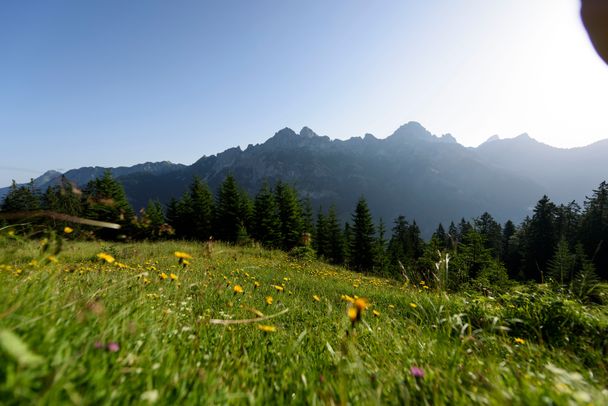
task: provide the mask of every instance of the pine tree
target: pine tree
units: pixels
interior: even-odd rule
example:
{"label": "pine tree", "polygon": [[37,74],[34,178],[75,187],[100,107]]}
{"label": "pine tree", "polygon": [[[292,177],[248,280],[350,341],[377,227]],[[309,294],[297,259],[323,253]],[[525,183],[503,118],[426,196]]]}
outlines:
{"label": "pine tree", "polygon": [[[113,179],[110,171],[107,169],[102,177],[90,181],[85,189],[84,193],[86,197],[85,212],[85,216],[92,219],[110,222],[119,224],[123,227],[120,233],[128,232],[131,222],[134,217],[134,212],[127,200],[123,187],[120,183]],[[102,229],[96,233],[102,238],[116,238],[118,234],[115,230],[107,229]]]}
{"label": "pine tree", "polygon": [[546,271],[548,262],[552,257],[554,253],[554,248],[558,241],[557,231],[555,222],[556,214],[556,207],[545,194],[537,204],[534,210],[534,214],[529,223],[525,243],[525,266],[524,271],[526,279],[534,279],[538,281],[542,281],[544,272]]}
{"label": "pine tree", "polygon": [[417,259],[423,255],[424,251],[424,242],[421,237],[421,233],[419,228],[414,220],[408,229],[408,239],[407,247],[406,256],[413,261],[417,260]]}
{"label": "pine tree", "polygon": [[189,221],[191,225],[189,238],[205,241],[209,239],[213,233],[214,205],[212,194],[207,185],[201,181],[199,177],[195,177],[189,191],[190,217]]}
{"label": "pine tree", "polygon": [[302,221],[300,207],[295,190],[286,184],[279,181],[275,187],[275,199],[277,203],[281,226],[282,248],[287,251],[301,244],[302,236]]}
{"label": "pine tree", "polygon": [[325,216],[321,207],[320,206],[317,215],[317,220],[315,228],[315,235],[313,239],[313,246],[316,251],[318,257],[324,259],[328,258],[329,252],[329,239],[327,229],[327,224]]}
{"label": "pine tree", "polygon": [[511,220],[508,220],[503,227],[502,240],[502,246],[501,250],[502,254],[502,259],[510,277],[515,278],[518,274],[520,270],[521,260],[521,256],[519,252],[519,244],[518,238],[516,235],[517,230],[514,224]]}
{"label": "pine tree", "polygon": [[216,222],[216,230],[218,239],[232,243],[236,243],[240,235],[242,235],[244,224],[242,209],[241,195],[236,182],[232,175],[228,175],[224,181],[220,186],[217,199]]}
{"label": "pine tree", "polygon": [[182,198],[177,202],[176,211],[176,220],[174,225],[172,224],[176,231],[176,233],[180,238],[189,239],[195,234],[193,224],[191,220],[193,216],[193,206],[191,197],[189,192],[187,190],[182,196]]}
{"label": "pine tree", "polygon": [[580,226],[581,216],[581,208],[574,200],[566,205],[563,204],[556,208],[556,218],[555,220],[557,232],[560,239],[565,239],[568,243],[570,248],[573,248],[576,244],[578,240],[578,234]]}
{"label": "pine tree", "polygon": [[313,212],[311,199],[307,196],[306,198],[302,199],[300,203],[302,216],[302,233],[308,233],[312,237],[315,233],[314,227]]}
{"label": "pine tree", "polygon": [[376,273],[382,274],[386,274],[389,270],[389,259],[387,253],[387,241],[385,236],[386,230],[384,223],[382,219],[380,219],[378,224],[378,228],[377,237],[374,243],[374,255],[375,261],[374,268]]}
{"label": "pine tree", "polygon": [[558,243],[555,249],[555,253],[552,259],[548,263],[547,276],[551,278],[558,286],[563,287],[570,283],[574,267],[574,257],[570,252],[567,241],[562,238]]}
{"label": "pine tree", "polygon": [[598,288],[599,279],[592,261],[588,259],[588,258],[581,243],[575,247],[575,272],[570,288],[573,295],[580,300],[585,302],[595,301],[598,295],[599,297]]}
{"label": "pine tree", "polygon": [[473,229],[473,226],[467,221],[463,218],[461,218],[461,220],[459,224],[458,225],[457,233],[458,239],[458,243],[462,241],[469,231]]}
{"label": "pine tree", "polygon": [[449,240],[448,236],[445,231],[443,225],[440,223],[431,238],[435,238],[437,245],[440,249],[444,249],[448,247],[449,245]]}
{"label": "pine tree", "polygon": [[6,195],[0,208],[3,211],[12,212],[36,210],[40,209],[41,204],[39,195],[34,186],[33,180],[26,186],[18,186],[14,180],[7,195]]}
{"label": "pine tree", "polygon": [[608,279],[608,183],[604,181],[593,191],[593,195],[587,198],[584,204],[584,211],[580,223],[579,237],[586,253],[599,271],[599,276],[604,280]]}
{"label": "pine tree", "polygon": [[325,228],[326,236],[326,258],[333,264],[344,264],[344,238],[338,219],[335,205],[331,205],[326,220]]}
{"label": "pine tree", "polygon": [[281,245],[280,221],[274,196],[268,184],[265,181],[254,200],[252,237],[267,247],[273,248],[277,248]]}
{"label": "pine tree", "polygon": [[458,230],[456,226],[452,220],[448,229],[448,235],[447,235],[449,240],[448,244],[448,248],[452,250],[456,250],[459,240],[459,235]]}
{"label": "pine tree", "polygon": [[374,235],[375,233],[371,215],[365,199],[361,197],[358,202],[352,217],[353,224],[351,245],[350,250],[350,264],[355,270],[362,271],[371,271],[375,262],[374,253]]}
{"label": "pine tree", "polygon": [[496,259],[501,258],[502,254],[502,229],[500,224],[496,222],[492,216],[488,212],[484,212],[480,217],[476,218],[474,222],[476,231],[481,235],[484,241],[484,246],[492,251],[493,257]]}
{"label": "pine tree", "polygon": [[407,266],[411,265],[408,261],[407,254],[409,241],[408,237],[409,231],[409,225],[405,219],[405,217],[400,215],[395,219],[393,228],[392,229],[392,235],[390,241],[389,239],[388,252],[389,260],[395,270],[398,271],[402,265]]}

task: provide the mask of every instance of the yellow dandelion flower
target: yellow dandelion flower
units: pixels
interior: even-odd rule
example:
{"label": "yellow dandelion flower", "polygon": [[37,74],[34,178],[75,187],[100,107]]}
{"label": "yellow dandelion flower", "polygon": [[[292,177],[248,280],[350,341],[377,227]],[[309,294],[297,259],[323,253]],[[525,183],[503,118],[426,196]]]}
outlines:
{"label": "yellow dandelion flower", "polygon": [[74,231],[71,227],[65,226],[67,227],[64,227],[63,231],[65,234],[69,234],[73,232]]}
{"label": "yellow dandelion flower", "polygon": [[192,256],[185,252],[175,251],[174,254],[174,256],[180,259],[192,259]]}
{"label": "yellow dandelion flower", "polygon": [[235,285],[233,289],[233,290],[235,294],[242,293],[244,292],[243,288],[239,285]]}
{"label": "yellow dandelion flower", "polygon": [[275,326],[259,324],[257,326],[259,330],[260,330],[267,333],[274,332],[276,331],[276,327]]}
{"label": "yellow dandelion flower", "polygon": [[181,262],[181,264],[184,268],[190,265],[190,262],[186,259],[182,259]]}
{"label": "yellow dandelion flower", "polygon": [[97,258],[103,260],[108,263],[112,263],[116,260],[112,256],[106,253],[99,253],[98,255],[97,253]]}
{"label": "yellow dandelion flower", "polygon": [[423,288],[425,289],[429,289],[429,286],[428,285],[424,285]]}
{"label": "yellow dandelion flower", "polygon": [[353,325],[357,322],[361,320],[362,315],[364,311],[368,306],[366,299],[362,298],[358,298],[353,301],[355,302],[350,303],[347,310],[347,314]]}
{"label": "yellow dandelion flower", "polygon": [[258,288],[260,286],[260,282],[256,281],[254,281],[254,288]]}
{"label": "yellow dandelion flower", "polygon": [[53,263],[57,263],[59,262],[57,258],[55,257],[57,256],[51,255],[47,258],[48,260],[48,261]]}
{"label": "yellow dandelion flower", "polygon": [[354,302],[354,306],[361,312],[367,308],[368,306],[366,299],[362,298],[357,298]]}
{"label": "yellow dandelion flower", "polygon": [[151,283],[150,279],[144,277],[143,280],[144,284],[149,284]]}
{"label": "yellow dandelion flower", "polygon": [[267,296],[265,299],[267,305],[272,305],[273,301],[273,300],[272,296]]}
{"label": "yellow dandelion flower", "polygon": [[358,319],[359,315],[356,308],[353,306],[349,306],[347,310],[347,312],[348,316],[352,323],[355,323]]}
{"label": "yellow dandelion flower", "polygon": [[278,292],[282,292],[284,291],[284,287],[280,285],[273,285],[273,286]]}
{"label": "yellow dandelion flower", "polygon": [[170,279],[173,280],[178,280],[178,276],[176,274],[172,273],[170,275]]}
{"label": "yellow dandelion flower", "polygon": [[518,337],[514,339],[515,343],[520,344],[524,344],[525,342],[525,340],[521,338]]}
{"label": "yellow dandelion flower", "polygon": [[313,295],[313,300],[319,302],[320,302],[320,297],[317,295]]}
{"label": "yellow dandelion flower", "polygon": [[371,312],[375,315],[374,316],[378,317],[380,316],[380,312],[376,310],[374,310]]}
{"label": "yellow dandelion flower", "polygon": [[413,303],[411,303],[408,305],[412,308],[416,308],[417,306],[417,304]]}
{"label": "yellow dandelion flower", "polygon": [[341,300],[348,301],[346,302],[354,303],[355,301],[356,300],[348,295],[341,295]]}
{"label": "yellow dandelion flower", "polygon": [[425,285],[425,281],[423,280],[421,280],[420,283],[420,285]]}
{"label": "yellow dandelion flower", "polygon": [[387,306],[392,309],[396,308],[395,307],[394,305],[390,304]]}
{"label": "yellow dandelion flower", "polygon": [[168,277],[168,275],[164,272],[163,271],[160,275],[160,277],[162,280],[166,280]]}

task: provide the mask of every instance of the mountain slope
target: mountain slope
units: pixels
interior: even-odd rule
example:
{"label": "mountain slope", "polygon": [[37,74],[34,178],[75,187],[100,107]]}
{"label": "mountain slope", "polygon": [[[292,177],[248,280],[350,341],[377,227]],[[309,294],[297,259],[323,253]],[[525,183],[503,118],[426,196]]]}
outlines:
{"label": "mountain slope", "polygon": [[497,139],[488,140],[475,149],[478,159],[484,163],[523,176],[533,179],[549,191],[549,195],[552,200],[559,202],[568,202],[575,200],[581,204],[586,196],[603,181],[608,179],[608,164],[606,160],[608,156],[608,140],[603,140],[587,146],[569,149],[560,149],[539,142],[525,134],[514,138],[501,140]]}
{"label": "mountain slope", "polygon": [[[345,140],[332,140],[305,127],[298,133],[286,127],[262,144],[250,145],[243,151],[238,146],[213,156],[203,157],[190,166],[160,162],[111,169],[113,175],[123,183],[130,201],[136,210],[147,205],[149,199],[157,199],[166,204],[172,197],[178,198],[186,191],[194,176],[200,176],[215,191],[229,172],[235,176],[239,184],[253,196],[265,181],[272,183],[281,180],[294,184],[303,197],[311,197],[314,209],[335,204],[342,221],[349,220],[356,201],[361,195],[365,196],[376,219],[382,217],[389,229],[395,217],[402,214],[410,220],[415,219],[427,238],[438,224],[478,216],[486,210],[500,221],[511,219],[517,222],[523,219],[542,195],[547,194],[558,203],[576,200],[580,203],[608,175],[604,157],[608,155],[608,139],[583,148],[559,149],[537,142],[525,134],[513,139],[501,140],[495,136],[476,148],[464,148],[450,135],[434,136],[418,123],[412,121],[402,126],[386,139],[378,139],[370,134]],[[64,176],[82,186],[92,179],[101,175],[106,168],[94,167],[67,171]],[[35,181],[36,186],[42,189],[56,181],[48,174]]]}
{"label": "mountain slope", "polygon": [[209,183],[212,189],[216,189],[228,173],[232,173],[243,188],[253,195],[265,180],[272,183],[280,179],[294,184],[303,196],[310,196],[315,208],[335,203],[341,218],[347,221],[358,197],[364,194],[375,217],[382,217],[387,224],[401,213],[409,219],[415,219],[428,236],[440,221],[444,223],[464,217],[476,216],[487,210],[495,214],[498,219],[523,218],[528,207],[545,191],[541,186],[526,178],[480,163],[474,152],[456,143],[451,136],[435,137],[417,123],[412,122],[403,126],[388,138],[381,140],[369,135],[342,141],[319,136],[306,127],[298,134],[288,128],[281,130],[263,144],[252,146],[243,151],[239,148],[233,148],[214,156],[202,158],[188,168],[167,175],[137,174],[120,178],[136,207],[144,206],[148,198],[157,198],[164,202],[171,197],[181,195],[195,174]]}

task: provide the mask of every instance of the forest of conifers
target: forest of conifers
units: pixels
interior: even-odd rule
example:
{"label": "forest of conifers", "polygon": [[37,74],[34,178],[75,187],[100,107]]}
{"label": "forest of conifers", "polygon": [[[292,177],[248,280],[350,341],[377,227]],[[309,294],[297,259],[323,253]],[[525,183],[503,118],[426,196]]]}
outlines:
{"label": "forest of conifers", "polygon": [[[389,226],[380,219],[376,224],[363,196],[355,203],[351,220],[342,224],[334,207],[313,209],[309,199],[301,198],[292,186],[280,182],[274,185],[265,184],[253,198],[240,188],[233,177],[228,175],[214,196],[206,184],[198,178],[194,178],[188,191],[179,199],[172,199],[164,209],[159,201],[152,201],[136,214],[129,204],[122,186],[107,171],[103,177],[90,181],[82,191],[66,180],[42,192],[31,186],[13,186],[1,205],[1,213],[18,212],[19,216],[4,217],[0,222],[18,224],[15,231],[31,236],[49,228],[61,230],[68,226],[77,230],[67,238],[89,238],[141,240],[182,239],[206,241],[213,239],[236,244],[258,244],[266,248],[286,250],[298,257],[316,256],[331,263],[345,265],[354,270],[388,276],[424,281],[428,284],[442,283],[452,291],[472,289],[491,292],[507,287],[513,281],[549,282],[558,289],[566,290],[584,300],[603,301],[599,281],[608,279],[608,184],[604,181],[587,198],[582,207],[575,203],[556,205],[545,195],[538,201],[531,215],[518,225],[509,220],[502,225],[486,212],[471,220],[462,219],[445,227],[440,223],[429,241],[425,242],[415,221],[399,215]],[[73,216],[121,224],[121,230],[98,229],[45,219],[43,211],[63,213]],[[27,213],[39,213],[35,219]]]}

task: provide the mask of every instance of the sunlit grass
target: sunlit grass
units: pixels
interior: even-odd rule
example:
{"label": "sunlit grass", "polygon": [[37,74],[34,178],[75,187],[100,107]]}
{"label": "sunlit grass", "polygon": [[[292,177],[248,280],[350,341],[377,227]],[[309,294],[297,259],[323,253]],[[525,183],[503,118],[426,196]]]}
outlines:
{"label": "sunlit grass", "polygon": [[[211,253],[203,244],[177,242],[125,244],[65,242],[56,262],[37,263],[39,243],[16,241],[2,246],[0,277],[0,330],[14,335],[39,362],[25,363],[11,351],[11,342],[0,348],[0,403],[99,403],[156,402],[160,404],[203,403],[246,403],[269,404],[294,403],[491,404],[587,403],[606,404],[608,400],[605,350],[598,338],[574,338],[566,326],[552,338],[535,327],[543,312],[535,304],[559,298],[519,289],[499,298],[447,294],[391,280],[366,276],[318,262],[294,261],[282,252],[216,245]],[[606,332],[606,311],[566,301],[564,317],[589,328],[580,335],[593,331]]]}

